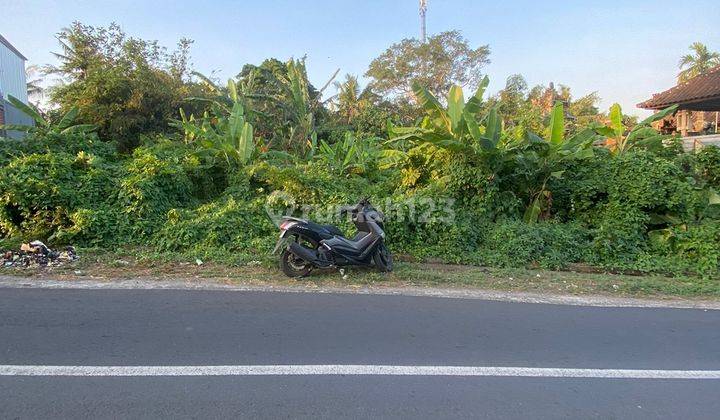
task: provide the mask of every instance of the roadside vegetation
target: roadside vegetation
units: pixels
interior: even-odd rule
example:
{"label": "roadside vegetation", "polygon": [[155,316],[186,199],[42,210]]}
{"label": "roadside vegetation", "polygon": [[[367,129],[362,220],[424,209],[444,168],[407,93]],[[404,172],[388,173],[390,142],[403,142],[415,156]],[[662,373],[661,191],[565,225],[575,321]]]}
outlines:
{"label": "roadside vegetation", "polygon": [[[659,134],[649,124],[675,111],[671,108],[641,122],[625,115],[617,104],[605,112],[598,109],[596,93],[575,99],[566,85],[529,87],[520,75],[509,77],[505,88],[492,97],[484,93],[489,81],[480,73],[491,57],[488,46],[474,48],[456,31],[432,36],[425,44],[409,39],[391,47],[368,66],[369,85],[362,90],[355,75],[331,75],[317,87],[308,80],[305,59],[274,59],[239,67],[237,75],[224,82],[192,71],[189,64],[190,41],[183,39],[172,53],[154,43],[129,37],[117,27],[97,28],[76,23],[60,34],[59,64],[49,70],[65,81],[49,91],[52,107],[44,111],[29,109],[37,123],[22,141],[0,140],[0,233],[4,249],[31,238],[116,253],[141,248],[158,255],[242,264],[266,258],[277,237],[277,229],[268,214],[268,209],[305,209],[308,217],[330,222],[331,209],[366,196],[386,212],[388,243],[392,251],[412,259],[488,267],[492,270],[565,269],[580,264],[604,271],[621,271],[677,277],[648,277],[645,281],[650,290],[678,290],[678,294],[717,295],[720,254],[720,148],[707,148],[695,154],[683,153],[677,139]],[[404,265],[399,272],[428,284],[436,280],[415,265]],[[457,282],[492,287],[492,285],[460,276]],[[683,289],[686,278],[696,278],[695,286]]]}

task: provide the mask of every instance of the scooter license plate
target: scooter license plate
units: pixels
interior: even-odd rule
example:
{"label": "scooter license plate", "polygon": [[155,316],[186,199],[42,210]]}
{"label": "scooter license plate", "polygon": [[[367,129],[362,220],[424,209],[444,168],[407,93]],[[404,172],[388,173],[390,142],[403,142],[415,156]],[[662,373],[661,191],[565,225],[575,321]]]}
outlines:
{"label": "scooter license plate", "polygon": [[288,234],[288,230],[285,230],[281,231],[280,236],[276,245],[271,254],[275,254],[282,246],[286,241],[287,240],[285,240]]}

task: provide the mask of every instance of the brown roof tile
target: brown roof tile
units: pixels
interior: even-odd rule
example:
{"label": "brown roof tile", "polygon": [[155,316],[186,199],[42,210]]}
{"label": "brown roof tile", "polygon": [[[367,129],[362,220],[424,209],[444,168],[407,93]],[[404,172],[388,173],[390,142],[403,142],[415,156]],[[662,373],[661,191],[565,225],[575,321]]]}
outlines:
{"label": "brown roof tile", "polygon": [[696,76],[688,81],[663,92],[656,94],[650,99],[639,104],[638,107],[646,109],[661,109],[676,104],[688,104],[707,101],[715,102],[720,98],[720,66],[717,66],[704,75]]}

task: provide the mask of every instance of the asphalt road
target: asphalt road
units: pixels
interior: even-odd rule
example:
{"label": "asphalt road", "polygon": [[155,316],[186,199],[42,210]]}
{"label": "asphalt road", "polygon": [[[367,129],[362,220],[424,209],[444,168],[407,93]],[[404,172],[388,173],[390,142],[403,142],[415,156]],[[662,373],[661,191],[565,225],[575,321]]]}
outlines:
{"label": "asphalt road", "polygon": [[717,418],[720,411],[720,379],[659,379],[490,376],[290,375],[229,376],[15,376],[1,373],[8,365],[78,367],[316,365],[461,366],[541,368],[720,371],[720,311],[689,309],[583,307],[420,297],[212,291],[150,290],[61,290],[0,288],[0,414],[0,418],[66,418],[251,417],[374,418],[379,417],[480,418]]}

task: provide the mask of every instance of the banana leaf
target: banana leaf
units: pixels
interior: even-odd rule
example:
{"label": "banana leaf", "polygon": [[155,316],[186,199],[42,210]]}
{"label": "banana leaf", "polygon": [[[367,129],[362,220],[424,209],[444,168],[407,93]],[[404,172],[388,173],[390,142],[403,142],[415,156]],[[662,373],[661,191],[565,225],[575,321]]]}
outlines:
{"label": "banana leaf", "polygon": [[34,108],[26,104],[15,97],[11,95],[8,95],[8,101],[15,107],[19,110],[32,118],[38,126],[48,127],[49,123]]}
{"label": "banana leaf", "polygon": [[79,107],[74,106],[65,114],[57,124],[57,128],[61,130],[65,129],[71,126],[77,116],[79,112]]}
{"label": "banana leaf", "polygon": [[481,110],[483,100],[482,98],[487,87],[489,83],[489,79],[486,75],[481,81],[473,97],[470,98],[465,106],[465,108],[468,112],[474,116]]}
{"label": "banana leaf", "polygon": [[564,108],[561,102],[557,102],[554,106],[551,114],[550,127],[550,131],[548,141],[552,144],[557,144],[561,143],[564,139]]}
{"label": "banana leaf", "polygon": [[463,119],[463,112],[465,105],[463,92],[461,87],[457,85],[453,85],[449,90],[447,98],[448,107],[447,111],[451,124],[451,131],[454,133],[458,133],[461,128],[461,123]]}
{"label": "banana leaf", "polygon": [[428,114],[435,118],[438,118],[442,120],[445,127],[449,130],[452,128],[451,121],[446,111],[437,99],[426,89],[415,80],[412,84],[412,89],[420,105]]}
{"label": "banana leaf", "polygon": [[625,128],[622,122],[622,117],[623,117],[621,108],[619,104],[616,103],[611,106],[609,115],[610,119],[610,127],[614,132],[614,138],[620,138],[624,134]]}
{"label": "banana leaf", "polygon": [[638,125],[649,125],[654,122],[662,119],[669,115],[675,113],[679,105],[674,105],[664,109],[640,122]]}

